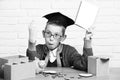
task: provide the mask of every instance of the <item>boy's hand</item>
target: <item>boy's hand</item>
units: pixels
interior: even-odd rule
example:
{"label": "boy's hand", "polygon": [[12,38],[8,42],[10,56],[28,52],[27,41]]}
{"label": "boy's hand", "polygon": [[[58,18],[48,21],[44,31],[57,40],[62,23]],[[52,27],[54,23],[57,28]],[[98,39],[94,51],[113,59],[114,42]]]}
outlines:
{"label": "boy's hand", "polygon": [[36,29],[34,25],[34,21],[32,21],[29,26],[29,40],[31,43],[35,43],[37,35],[37,33]]}
{"label": "boy's hand", "polygon": [[89,28],[86,32],[84,40],[84,48],[92,48],[91,44],[91,40],[93,35],[92,32],[93,32],[93,28]]}
{"label": "boy's hand", "polygon": [[89,28],[86,32],[85,37],[86,40],[91,40],[93,35],[93,28]]}
{"label": "boy's hand", "polygon": [[36,41],[37,33],[36,26],[33,25],[34,21],[32,21],[29,26],[29,36],[28,49],[31,51],[35,51],[36,49]]}

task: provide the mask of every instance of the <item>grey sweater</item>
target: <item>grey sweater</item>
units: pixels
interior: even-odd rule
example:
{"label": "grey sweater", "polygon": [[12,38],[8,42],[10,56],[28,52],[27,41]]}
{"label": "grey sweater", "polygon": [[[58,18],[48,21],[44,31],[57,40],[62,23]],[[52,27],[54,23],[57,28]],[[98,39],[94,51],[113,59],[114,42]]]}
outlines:
{"label": "grey sweater", "polygon": [[[69,45],[61,44],[63,47],[59,55],[60,55],[60,59],[61,61],[62,67],[73,67],[73,68],[85,71],[87,71],[87,62],[88,56],[92,56],[93,55],[92,48],[83,48],[83,55],[82,55],[79,53],[78,52],[75,48]],[[47,55],[49,51],[46,45],[44,44],[40,44],[36,46],[36,51],[31,51],[27,49],[27,54],[26,54],[29,58],[29,60],[34,60],[35,58],[36,57],[40,59],[40,60],[44,60]]]}

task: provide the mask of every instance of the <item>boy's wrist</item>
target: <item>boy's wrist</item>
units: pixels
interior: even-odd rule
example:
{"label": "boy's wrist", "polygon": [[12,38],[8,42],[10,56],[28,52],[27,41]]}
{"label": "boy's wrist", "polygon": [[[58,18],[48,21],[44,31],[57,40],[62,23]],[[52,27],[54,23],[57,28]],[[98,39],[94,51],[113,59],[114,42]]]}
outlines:
{"label": "boy's wrist", "polygon": [[92,38],[90,37],[84,37],[84,40],[92,40]]}
{"label": "boy's wrist", "polygon": [[84,41],[84,48],[92,48],[91,43],[92,38],[86,38],[85,36]]}
{"label": "boy's wrist", "polygon": [[29,39],[28,48],[30,51],[36,51],[36,40],[35,42],[31,42]]}

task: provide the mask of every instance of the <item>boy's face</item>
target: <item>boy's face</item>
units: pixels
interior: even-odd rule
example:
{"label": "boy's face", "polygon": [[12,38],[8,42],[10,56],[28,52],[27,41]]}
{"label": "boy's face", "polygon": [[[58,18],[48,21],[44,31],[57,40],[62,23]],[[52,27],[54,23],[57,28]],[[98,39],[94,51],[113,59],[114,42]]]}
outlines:
{"label": "boy's face", "polygon": [[45,42],[48,48],[52,50],[56,48],[57,46],[58,48],[58,46],[61,40],[62,42],[65,38],[65,36],[63,34],[63,28],[64,27],[53,24],[47,24],[45,31],[43,31],[43,35],[45,39]]}

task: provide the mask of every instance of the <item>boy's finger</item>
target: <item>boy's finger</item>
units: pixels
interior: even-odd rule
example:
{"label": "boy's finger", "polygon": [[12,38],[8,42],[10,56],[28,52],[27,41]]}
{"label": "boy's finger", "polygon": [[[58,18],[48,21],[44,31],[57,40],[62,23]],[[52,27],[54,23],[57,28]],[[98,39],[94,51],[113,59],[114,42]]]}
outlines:
{"label": "boy's finger", "polygon": [[87,34],[92,34],[92,32],[88,32],[87,30]]}
{"label": "boy's finger", "polygon": [[34,22],[34,20],[32,20],[29,25],[28,27],[30,28]]}
{"label": "boy's finger", "polygon": [[93,31],[95,27],[92,27],[88,28],[87,32],[93,32]]}

